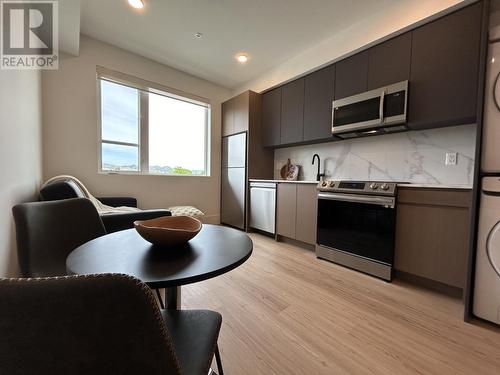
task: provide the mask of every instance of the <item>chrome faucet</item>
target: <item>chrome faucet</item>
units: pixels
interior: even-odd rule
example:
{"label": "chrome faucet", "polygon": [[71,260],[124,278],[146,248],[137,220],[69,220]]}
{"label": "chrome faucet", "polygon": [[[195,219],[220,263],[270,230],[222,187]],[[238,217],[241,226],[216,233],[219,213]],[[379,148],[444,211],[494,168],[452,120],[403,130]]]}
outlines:
{"label": "chrome faucet", "polygon": [[319,155],[314,153],[312,161],[312,165],[316,164],[315,163],[315,159],[317,158],[318,162],[317,171],[316,180],[319,181],[322,179],[320,178],[325,176],[325,173],[320,173],[320,168],[321,164]]}

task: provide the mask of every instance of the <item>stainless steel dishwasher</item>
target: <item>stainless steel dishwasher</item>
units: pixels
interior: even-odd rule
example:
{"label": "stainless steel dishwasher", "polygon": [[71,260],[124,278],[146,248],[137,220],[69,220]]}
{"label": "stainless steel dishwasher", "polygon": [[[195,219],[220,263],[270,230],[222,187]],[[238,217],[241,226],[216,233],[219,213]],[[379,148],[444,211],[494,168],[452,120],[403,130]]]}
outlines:
{"label": "stainless steel dishwasher", "polygon": [[276,183],[262,182],[250,182],[250,227],[262,231],[272,234],[275,234],[275,224],[276,202]]}

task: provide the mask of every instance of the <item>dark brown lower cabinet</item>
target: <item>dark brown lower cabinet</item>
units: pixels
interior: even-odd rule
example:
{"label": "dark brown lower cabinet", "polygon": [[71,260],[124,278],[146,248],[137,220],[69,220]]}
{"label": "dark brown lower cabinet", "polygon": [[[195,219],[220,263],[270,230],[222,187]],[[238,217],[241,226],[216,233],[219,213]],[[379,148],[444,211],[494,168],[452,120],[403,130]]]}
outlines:
{"label": "dark brown lower cabinet", "polygon": [[455,288],[463,289],[466,281],[466,275],[469,229],[469,214],[471,199],[471,190],[446,189],[409,188],[400,188],[398,194],[395,252],[395,270],[424,279]]}
{"label": "dark brown lower cabinet", "polygon": [[296,214],[297,216],[296,204],[297,194],[296,185],[292,183],[279,183],[277,187],[277,193],[276,228],[277,234],[294,239],[296,231]]}
{"label": "dark brown lower cabinet", "polygon": [[277,234],[295,240],[312,245],[316,243],[317,200],[316,184],[279,183],[277,193]]}
{"label": "dark brown lower cabinet", "polygon": [[297,184],[297,205],[296,230],[295,239],[310,244],[316,244],[317,224],[317,187],[313,184]]}

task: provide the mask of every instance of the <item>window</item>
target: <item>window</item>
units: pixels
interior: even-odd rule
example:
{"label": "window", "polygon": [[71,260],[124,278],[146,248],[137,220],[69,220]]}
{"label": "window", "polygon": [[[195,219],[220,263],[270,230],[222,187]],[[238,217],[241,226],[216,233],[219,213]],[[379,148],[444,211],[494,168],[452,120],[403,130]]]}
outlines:
{"label": "window", "polygon": [[209,122],[210,108],[208,104],[172,93],[132,82],[131,83],[100,76],[98,82],[100,93],[100,160],[99,171],[106,173],[135,173],[139,174],[209,176],[209,146]]}
{"label": "window", "polygon": [[136,89],[113,83],[105,80],[101,80],[101,131],[102,171],[140,171],[139,155],[140,151],[139,138],[140,138],[139,91]]}

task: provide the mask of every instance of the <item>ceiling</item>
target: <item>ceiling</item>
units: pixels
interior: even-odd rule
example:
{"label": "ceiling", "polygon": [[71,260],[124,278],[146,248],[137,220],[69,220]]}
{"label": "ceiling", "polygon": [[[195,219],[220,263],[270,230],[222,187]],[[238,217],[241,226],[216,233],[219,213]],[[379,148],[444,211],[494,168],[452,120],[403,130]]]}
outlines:
{"label": "ceiling", "polygon": [[[257,77],[312,46],[394,3],[398,0],[201,0],[144,0],[145,8],[139,12],[129,6],[126,0],[86,0],[81,2],[81,33],[141,55],[228,88],[233,89]],[[239,64],[234,57],[238,52],[247,52],[250,59],[246,65]],[[200,40],[194,37],[197,32],[204,34]]]}

